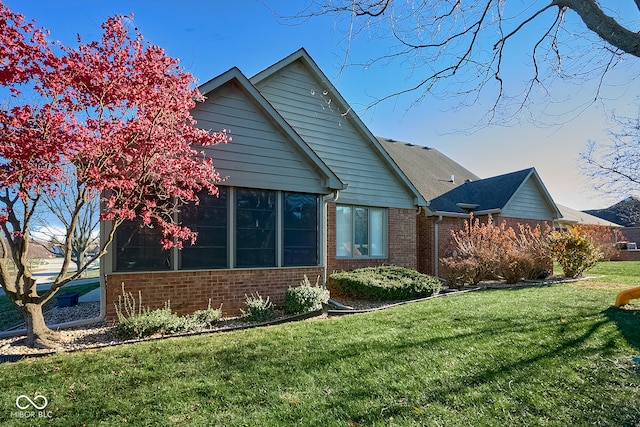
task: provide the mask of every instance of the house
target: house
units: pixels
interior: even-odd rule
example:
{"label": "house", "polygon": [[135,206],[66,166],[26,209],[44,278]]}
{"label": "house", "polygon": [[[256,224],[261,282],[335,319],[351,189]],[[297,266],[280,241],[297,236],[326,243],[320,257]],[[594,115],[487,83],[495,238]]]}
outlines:
{"label": "house", "polygon": [[[306,275],[313,283],[318,276],[323,283],[332,271],[373,265],[392,264],[417,268],[416,212],[426,206],[426,200],[357,116],[305,50],[301,49],[249,79],[236,67],[201,85],[200,90],[207,98],[191,112],[199,126],[206,129],[231,129],[233,143],[208,147],[205,154],[211,157],[218,172],[227,178],[220,186],[220,197],[203,196],[200,205],[186,207],[180,214],[180,221],[199,233],[195,246],[162,251],[157,230],[132,223],[123,224],[117,231],[112,249],[101,265],[102,276],[106,278],[106,313],[108,321],[114,319],[116,305],[123,286],[136,297],[140,291],[143,306],[160,307],[170,299],[172,309],[182,314],[222,304],[225,313],[236,313],[244,306],[245,296],[254,293],[270,297],[275,304],[282,304],[287,287],[298,285]],[[102,225],[102,233],[109,232],[109,223]]]}
{"label": "house", "polygon": [[550,227],[561,214],[535,169],[531,168],[485,179],[481,179],[435,149],[383,138],[378,138],[396,163],[416,186],[428,204],[417,217],[418,247],[418,271],[438,276],[440,268],[439,259],[451,255],[451,231],[461,229],[465,220],[472,214],[481,219],[491,215],[497,224],[505,221],[507,226],[516,229],[518,224],[543,227],[546,222]]}
{"label": "house", "polygon": [[564,229],[568,226],[580,224],[587,225],[597,225],[605,227],[622,228],[622,225],[618,224],[582,211],[579,211],[563,205],[557,204],[562,216],[554,221],[554,229]]}
{"label": "house", "polygon": [[623,228],[620,230],[626,241],[631,242],[640,243],[640,199],[633,197],[628,197],[609,207],[601,209],[584,211],[585,213],[620,225]]}

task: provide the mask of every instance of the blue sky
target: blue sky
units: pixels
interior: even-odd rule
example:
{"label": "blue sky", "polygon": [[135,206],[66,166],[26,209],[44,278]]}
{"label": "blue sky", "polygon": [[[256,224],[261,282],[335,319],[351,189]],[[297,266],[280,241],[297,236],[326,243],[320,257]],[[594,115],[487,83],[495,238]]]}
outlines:
{"label": "blue sky", "polygon": [[[508,126],[493,125],[469,131],[488,107],[481,102],[472,108],[459,111],[452,108],[459,103],[454,99],[426,98],[419,104],[409,109],[413,97],[391,99],[370,110],[364,110],[375,98],[387,95],[407,82],[408,70],[391,67],[351,67],[341,70],[345,52],[344,22],[331,17],[317,18],[298,25],[278,18],[265,4],[271,7],[281,15],[295,14],[299,3],[285,0],[184,1],[109,0],[74,1],[4,0],[7,6],[50,30],[52,38],[74,46],[78,33],[85,42],[101,36],[100,24],[110,15],[134,13],[134,22],[147,40],[164,48],[202,83],[237,65],[248,78],[303,46],[375,135],[434,147],[483,178],[535,166],[555,202],[578,209],[603,208],[620,198],[596,193],[580,171],[578,156],[589,140],[606,144],[611,126],[608,113],[615,110],[618,114],[637,115],[637,96],[640,82],[627,84],[635,75],[632,69],[620,72],[619,78],[622,85],[609,84],[605,89],[606,99],[593,105],[572,120],[555,116],[556,108],[570,109],[574,102],[577,107],[590,96],[590,87],[554,84],[554,96],[568,100],[560,106],[549,105],[543,98],[528,111],[532,116],[547,115],[546,124],[563,123],[559,126],[535,126],[525,119],[515,121]],[[365,37],[353,41],[352,52],[355,58],[385,51],[384,41]],[[514,56],[511,77],[517,80],[520,72],[526,72],[526,57]],[[515,41],[515,49],[527,40]]]}

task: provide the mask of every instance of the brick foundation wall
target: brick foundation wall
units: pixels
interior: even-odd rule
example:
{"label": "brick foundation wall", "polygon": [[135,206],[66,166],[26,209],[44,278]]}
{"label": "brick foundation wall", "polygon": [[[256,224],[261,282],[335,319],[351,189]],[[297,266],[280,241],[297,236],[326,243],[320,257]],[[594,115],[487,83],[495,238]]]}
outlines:
{"label": "brick foundation wall", "polygon": [[181,316],[200,309],[206,309],[210,298],[212,308],[218,308],[221,303],[224,315],[236,315],[244,306],[245,296],[257,292],[264,297],[268,296],[275,305],[284,305],[284,295],[289,286],[297,286],[306,274],[313,285],[318,274],[323,280],[323,267],[303,267],[297,268],[250,269],[187,271],[126,273],[112,273],[107,276],[106,291],[106,304],[107,322],[116,320],[115,307],[119,295],[122,295],[122,283],[126,284],[124,289],[138,299],[138,290],[142,295],[142,305],[151,309],[163,307],[165,302],[170,300],[172,310]]}
{"label": "brick foundation wall", "polygon": [[384,259],[370,259],[366,258],[356,259],[336,259],[336,203],[329,203],[327,207],[327,273],[330,274],[335,271],[350,270],[363,267],[383,265],[396,265],[413,269],[417,269],[417,242],[416,211],[412,209],[388,208],[388,256]]}
{"label": "brick foundation wall", "polygon": [[612,259],[612,261],[640,261],[640,250],[620,250]]}

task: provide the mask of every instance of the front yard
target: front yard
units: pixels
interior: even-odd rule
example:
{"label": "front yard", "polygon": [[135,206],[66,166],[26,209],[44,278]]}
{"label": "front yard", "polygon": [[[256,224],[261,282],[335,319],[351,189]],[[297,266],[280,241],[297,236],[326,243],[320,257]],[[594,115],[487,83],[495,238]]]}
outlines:
{"label": "front yard", "polygon": [[[640,424],[640,303],[623,310],[611,307],[625,275],[638,277],[639,262],[597,280],[513,290],[496,290],[446,297],[372,313],[194,337],[168,339],[0,365],[2,379],[0,422],[4,425],[248,425],[367,425],[454,425],[458,426],[505,425],[593,425],[630,426]],[[26,420],[15,402],[20,395],[47,397],[47,407]]]}

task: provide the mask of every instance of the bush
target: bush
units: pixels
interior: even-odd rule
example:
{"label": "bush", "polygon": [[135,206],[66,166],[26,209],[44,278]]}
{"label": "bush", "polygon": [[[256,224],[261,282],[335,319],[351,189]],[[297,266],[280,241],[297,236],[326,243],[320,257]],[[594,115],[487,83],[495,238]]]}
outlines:
{"label": "bush", "polygon": [[571,227],[567,231],[557,232],[553,232],[549,237],[549,243],[554,259],[559,263],[563,270],[564,276],[574,278],[579,276],[586,270],[592,267],[602,259],[602,255],[587,235],[581,233],[578,227]]}
{"label": "bush", "polygon": [[450,257],[441,259],[442,268],[440,271],[440,276],[445,280],[447,287],[454,289],[460,289],[466,284],[476,284],[483,278],[476,274],[480,270],[476,261],[474,258]]}
{"label": "bush", "polygon": [[546,237],[551,231],[549,226],[543,233],[539,226],[533,228],[529,225],[518,224],[519,234],[512,227],[507,227],[504,220],[499,226],[494,223],[492,217],[488,217],[486,225],[471,215],[469,220],[465,220],[463,229],[452,231],[452,242],[455,248],[454,256],[439,259],[443,266],[442,276],[450,287],[459,288],[466,283],[474,285],[487,278],[501,278],[508,284],[516,283],[522,279],[533,279],[537,278],[550,267],[551,263]]}
{"label": "bush", "polygon": [[208,308],[203,310],[198,310],[192,313],[191,317],[193,324],[200,328],[210,328],[218,322],[222,316],[222,306],[217,309],[211,309],[211,298],[209,300]]}
{"label": "bush", "polygon": [[582,235],[589,237],[591,242],[602,255],[602,261],[609,261],[618,255],[620,251],[620,249],[616,247],[616,243],[624,240],[624,236],[619,229],[611,227],[599,225],[578,224],[574,226]]}
{"label": "bush", "polygon": [[321,309],[323,304],[327,303],[329,296],[329,291],[320,287],[317,279],[315,287],[311,285],[306,275],[305,274],[304,279],[298,287],[291,287],[286,291],[285,298],[285,312],[289,314],[294,314],[307,312]]}
{"label": "bush", "polygon": [[194,312],[191,316],[181,317],[171,312],[170,301],[165,302],[165,308],[152,310],[143,307],[141,293],[138,293],[138,302],[132,294],[125,291],[124,283],[122,283],[122,293],[119,297],[115,308],[118,319],[115,329],[116,335],[122,339],[130,339],[147,337],[157,334],[170,334],[208,328],[214,325],[221,317],[222,312],[220,308],[216,310],[211,309],[211,299],[207,309]]}
{"label": "bush", "polygon": [[274,311],[273,306],[268,297],[264,299],[256,292],[255,297],[253,294],[250,296],[245,295],[245,309],[241,310],[242,314],[247,320],[261,322],[271,319],[274,315]]}
{"label": "bush", "polygon": [[346,296],[374,300],[405,300],[430,296],[438,293],[441,285],[439,279],[418,272],[414,270],[396,266],[381,266],[357,269],[352,271],[334,273],[329,277],[331,287],[338,293]]}
{"label": "bush", "polygon": [[171,334],[180,332],[184,332],[195,329],[189,317],[180,317],[172,313],[169,306],[165,307],[166,308],[153,310],[143,309],[142,313],[120,320],[116,326],[115,331],[118,337],[122,339],[128,339],[148,337],[157,334]]}

